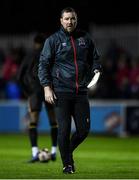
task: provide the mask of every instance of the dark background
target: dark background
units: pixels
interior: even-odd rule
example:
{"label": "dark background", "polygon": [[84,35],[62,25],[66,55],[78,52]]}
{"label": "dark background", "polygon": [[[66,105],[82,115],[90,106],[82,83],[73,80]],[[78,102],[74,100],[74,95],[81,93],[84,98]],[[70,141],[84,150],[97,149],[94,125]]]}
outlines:
{"label": "dark background", "polygon": [[105,25],[117,24],[138,23],[139,21],[138,10],[138,6],[137,1],[135,1],[113,0],[109,1],[105,0],[95,0],[97,1],[89,0],[40,0],[36,1],[30,0],[0,0],[0,33],[27,33],[35,31],[45,31],[52,32],[56,30],[59,25],[59,18],[60,12],[64,7],[71,6],[77,11],[79,19],[79,26],[87,30],[90,22],[92,22],[98,25],[107,24]]}

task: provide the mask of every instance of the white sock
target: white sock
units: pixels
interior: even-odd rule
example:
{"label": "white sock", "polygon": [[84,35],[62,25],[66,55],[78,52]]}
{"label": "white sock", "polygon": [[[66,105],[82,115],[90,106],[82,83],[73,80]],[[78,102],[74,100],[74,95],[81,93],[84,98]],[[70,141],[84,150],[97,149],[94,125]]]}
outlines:
{"label": "white sock", "polygon": [[56,152],[56,148],[57,150],[56,146],[52,146],[51,150],[51,154],[57,153]]}
{"label": "white sock", "polygon": [[32,147],[32,155],[34,158],[37,154],[39,150],[38,147]]}

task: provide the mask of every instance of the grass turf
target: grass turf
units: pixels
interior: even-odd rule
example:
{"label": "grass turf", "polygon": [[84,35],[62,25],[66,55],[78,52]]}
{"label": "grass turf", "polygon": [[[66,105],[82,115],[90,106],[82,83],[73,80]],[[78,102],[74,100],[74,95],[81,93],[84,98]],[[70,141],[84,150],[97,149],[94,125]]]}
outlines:
{"label": "grass turf", "polygon": [[[139,148],[138,137],[119,138],[113,137],[93,136],[89,136],[77,149],[74,154],[76,165],[76,170],[75,174],[66,175],[62,173],[62,164],[60,158],[59,151],[58,153],[57,162],[39,163],[29,164],[27,162],[31,156],[30,151],[30,147],[27,135],[25,134],[0,134],[0,178],[3,179],[135,179],[139,178]],[[46,147],[50,148],[50,136],[42,134],[39,138],[39,144],[41,148]]]}

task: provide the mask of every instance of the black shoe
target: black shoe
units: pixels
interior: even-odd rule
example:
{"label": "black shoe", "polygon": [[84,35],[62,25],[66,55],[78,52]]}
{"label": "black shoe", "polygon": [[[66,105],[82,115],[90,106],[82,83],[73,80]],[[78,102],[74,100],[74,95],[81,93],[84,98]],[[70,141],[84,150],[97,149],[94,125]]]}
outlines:
{"label": "black shoe", "polygon": [[74,172],[71,165],[68,165],[63,168],[63,173],[68,174],[73,174]]}
{"label": "black shoe", "polygon": [[72,163],[70,163],[72,167],[73,172],[75,172],[75,168],[74,163],[73,156],[74,155],[70,154],[70,162]]}
{"label": "black shoe", "polygon": [[27,162],[29,163],[34,163],[38,161],[39,161],[38,155],[34,157],[32,157],[32,159]]}
{"label": "black shoe", "polygon": [[56,161],[56,153],[52,153],[54,154],[51,154],[51,159],[52,161]]}

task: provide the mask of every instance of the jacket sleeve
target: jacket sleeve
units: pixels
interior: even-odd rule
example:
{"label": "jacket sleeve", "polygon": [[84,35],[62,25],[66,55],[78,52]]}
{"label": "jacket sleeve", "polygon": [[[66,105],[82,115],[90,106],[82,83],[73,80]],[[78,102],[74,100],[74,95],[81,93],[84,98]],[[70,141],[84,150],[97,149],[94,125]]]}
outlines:
{"label": "jacket sleeve", "polygon": [[51,69],[54,58],[54,50],[53,41],[52,37],[50,37],[47,39],[46,40],[44,44],[44,46],[40,55],[39,64],[38,71],[38,75],[40,82],[40,84],[44,87],[52,84]]}
{"label": "jacket sleeve", "polygon": [[89,40],[89,60],[92,66],[91,65],[92,69],[91,72],[92,70],[92,74],[94,70],[97,69],[100,71],[101,71],[101,70],[100,55],[97,48],[96,47],[94,42],[90,37]]}

